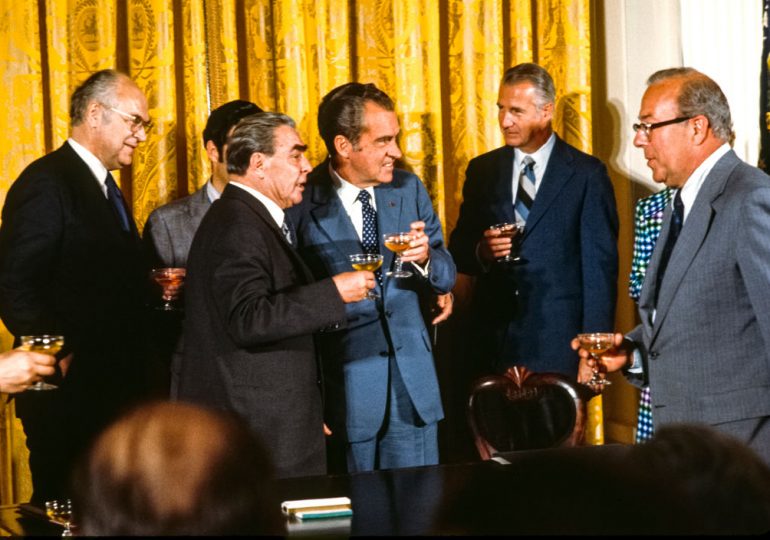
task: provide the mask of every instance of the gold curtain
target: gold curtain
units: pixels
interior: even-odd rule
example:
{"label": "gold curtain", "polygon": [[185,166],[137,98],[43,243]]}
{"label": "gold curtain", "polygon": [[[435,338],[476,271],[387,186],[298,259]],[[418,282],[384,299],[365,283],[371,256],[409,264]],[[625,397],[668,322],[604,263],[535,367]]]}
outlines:
{"label": "gold curtain", "polygon": [[[34,159],[60,145],[68,135],[68,99],[75,86],[96,70],[112,67],[128,72],[146,93],[155,126],[135,156],[134,165],[122,171],[119,181],[141,228],[152,209],[201,187],[210,173],[200,137],[210,110],[234,98],[250,99],[265,109],[284,111],[295,119],[307,143],[311,162],[318,163],[326,156],[314,117],[320,98],[334,86],[352,80],[376,83],[395,99],[402,132],[403,165],[417,173],[427,186],[448,234],[454,226],[459,206],[465,167],[472,157],[502,145],[495,109],[499,81],[505,68],[522,61],[538,61],[553,74],[558,92],[556,131],[569,142],[591,152],[591,64],[589,0],[40,0],[36,3],[0,0],[0,60],[2,71],[0,127],[6,135],[6,144],[0,147],[0,204],[14,178]],[[3,410],[0,444],[0,503],[24,500],[30,495],[21,432],[9,406]],[[593,401],[590,443],[602,443],[600,398]],[[3,351],[11,340],[3,333]]]}

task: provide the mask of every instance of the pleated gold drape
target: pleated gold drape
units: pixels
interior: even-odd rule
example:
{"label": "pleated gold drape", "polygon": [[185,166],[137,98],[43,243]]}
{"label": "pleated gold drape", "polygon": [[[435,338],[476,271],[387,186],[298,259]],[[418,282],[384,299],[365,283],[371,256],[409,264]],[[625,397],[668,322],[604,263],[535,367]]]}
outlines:
{"label": "pleated gold drape", "polygon": [[[537,61],[554,75],[558,97],[556,130],[565,140],[590,153],[591,149],[591,61],[589,0],[40,0],[36,3],[0,0],[0,61],[2,69],[0,128],[7,138],[0,148],[0,204],[13,180],[29,162],[59,146],[68,136],[68,100],[75,86],[96,70],[112,67],[128,72],[146,93],[155,126],[135,156],[134,166],[121,172],[119,181],[141,228],[154,207],[194,191],[206,181],[209,171],[199,136],[211,109],[234,98],[250,99],[265,109],[284,111],[295,119],[307,143],[312,164],[325,158],[315,119],[318,102],[332,87],[351,80],[376,83],[394,98],[402,130],[403,164],[423,178],[448,234],[455,224],[466,166],[470,158],[501,145],[495,106],[499,81],[505,68],[522,61]],[[28,498],[29,490],[21,432],[9,405],[2,410],[0,437],[0,504]],[[600,398],[595,400],[590,442],[602,442]],[[5,332],[2,344],[5,351],[11,342]]]}

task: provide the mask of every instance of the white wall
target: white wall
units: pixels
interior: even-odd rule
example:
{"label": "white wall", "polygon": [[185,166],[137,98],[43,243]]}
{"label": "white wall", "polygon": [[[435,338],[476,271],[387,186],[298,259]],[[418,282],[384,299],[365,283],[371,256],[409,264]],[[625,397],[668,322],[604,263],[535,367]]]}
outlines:
{"label": "white wall", "polygon": [[730,103],[736,137],[735,149],[740,158],[756,166],[759,149],[759,78],[762,47],[762,0],[603,0],[606,65],[607,98],[611,107],[618,111],[620,124],[613,159],[614,168],[632,180],[643,184],[654,190],[659,188],[653,182],[640,150],[633,147],[631,125],[637,121],[638,109],[648,76],[659,69],[688,65],[708,74],[721,86]]}

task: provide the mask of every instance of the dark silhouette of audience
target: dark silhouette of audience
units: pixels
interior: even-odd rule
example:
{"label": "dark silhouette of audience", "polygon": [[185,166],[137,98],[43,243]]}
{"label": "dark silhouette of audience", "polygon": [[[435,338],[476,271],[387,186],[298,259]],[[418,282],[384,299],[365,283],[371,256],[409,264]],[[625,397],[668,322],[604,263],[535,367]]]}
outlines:
{"label": "dark silhouette of audience", "polygon": [[650,441],[635,446],[617,445],[506,453],[510,465],[493,464],[444,492],[451,494],[441,504],[434,529],[437,534],[511,535],[516,534],[732,534],[757,534],[770,532],[770,468],[745,444],[703,425],[681,424],[661,427]]}
{"label": "dark silhouette of audience", "polygon": [[284,535],[285,531],[279,501],[273,500],[272,467],[262,445],[238,418],[188,404],[159,402],[139,407],[126,415],[102,433],[76,471],[73,484],[73,501],[77,534],[102,536],[127,535],[153,536],[160,535]]}

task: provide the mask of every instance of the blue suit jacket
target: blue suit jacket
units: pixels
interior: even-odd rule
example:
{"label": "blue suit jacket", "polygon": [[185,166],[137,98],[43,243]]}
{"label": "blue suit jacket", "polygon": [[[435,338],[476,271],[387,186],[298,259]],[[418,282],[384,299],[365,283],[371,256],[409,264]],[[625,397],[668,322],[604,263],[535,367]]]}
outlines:
{"label": "blue suit jacket", "polygon": [[604,165],[597,159],[578,150],[557,138],[529,216],[521,245],[522,265],[514,266],[493,263],[489,269],[483,268],[476,256],[476,247],[485,230],[492,224],[515,221],[512,188],[514,148],[506,146],[476,157],[468,165],[458,223],[451,237],[450,248],[460,272],[478,276],[473,308],[475,329],[474,351],[478,361],[486,362],[489,369],[502,370],[511,365],[522,365],[539,372],[558,372],[573,377],[577,374],[578,356],[570,347],[570,342],[578,332],[613,331],[617,288],[618,263],[617,248],[618,220],[613,188]]}
{"label": "blue suit jacket", "polygon": [[[433,209],[430,197],[418,177],[403,170],[395,170],[392,182],[374,188],[379,233],[409,230],[411,221],[421,220],[426,223],[425,233],[430,236],[431,258],[427,279],[416,272],[410,279],[393,279],[383,275],[383,290],[377,289],[383,300],[367,300],[347,305],[347,330],[321,334],[320,342],[326,397],[326,420],[334,432],[345,433],[350,442],[371,439],[381,426],[386,410],[388,390],[389,356],[394,357],[413,404],[423,422],[432,423],[444,418],[429,335],[422,317],[420,298],[450,291],[456,278],[455,265],[444,245],[441,225]],[[348,255],[363,252],[359,238],[333,186],[327,160],[311,172],[302,203],[286,211],[296,230],[299,251],[317,279],[352,270]],[[394,264],[394,254],[384,247],[380,235],[380,251],[384,256],[383,273]]]}

